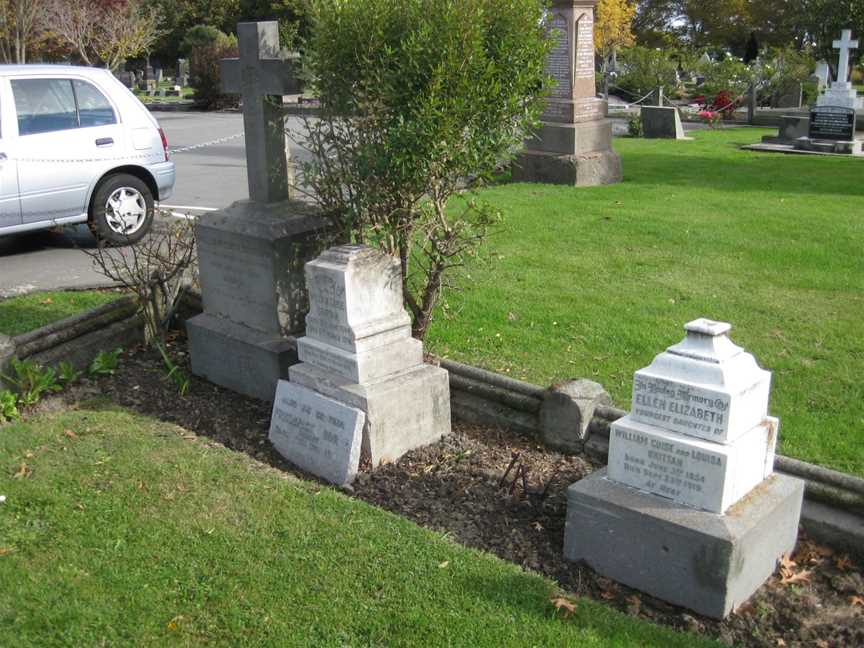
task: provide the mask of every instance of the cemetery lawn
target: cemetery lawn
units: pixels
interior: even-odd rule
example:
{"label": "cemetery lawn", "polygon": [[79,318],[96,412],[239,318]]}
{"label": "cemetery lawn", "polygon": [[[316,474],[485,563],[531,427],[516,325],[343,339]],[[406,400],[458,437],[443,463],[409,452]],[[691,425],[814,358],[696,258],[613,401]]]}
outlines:
{"label": "cemetery lawn", "polygon": [[578,599],[573,617],[556,614],[549,600],[556,588],[551,582],[486,554],[457,545],[441,535],[315,483],[301,481],[171,425],[92,403],[90,408],[51,415],[0,428],[0,494],[7,496],[0,508],[0,637],[15,637],[16,645],[311,645],[463,645],[706,646],[714,644],[635,620],[590,600]]}
{"label": "cemetery lawn", "polygon": [[118,299],[122,294],[113,290],[104,291],[81,291],[39,292],[0,300],[0,335],[15,336],[36,329],[64,318],[69,317],[100,306]]}
{"label": "cemetery lawn", "polygon": [[505,213],[504,225],[489,239],[490,263],[467,267],[463,292],[448,295],[427,338],[431,352],[545,385],[583,376],[602,383],[619,406],[628,409],[633,372],[649,364],[657,353],[684,338],[683,324],[702,316],[733,323],[732,340],[754,354],[761,365],[773,372],[771,412],[781,419],[781,452],[794,457],[864,476],[864,295],[864,161],[830,157],[791,156],[743,151],[737,147],[777,131],[757,128],[695,132],[695,142],[617,139],[614,145],[623,158],[625,182],[615,186],[578,189],[543,185],[507,184],[485,189],[480,195]]}

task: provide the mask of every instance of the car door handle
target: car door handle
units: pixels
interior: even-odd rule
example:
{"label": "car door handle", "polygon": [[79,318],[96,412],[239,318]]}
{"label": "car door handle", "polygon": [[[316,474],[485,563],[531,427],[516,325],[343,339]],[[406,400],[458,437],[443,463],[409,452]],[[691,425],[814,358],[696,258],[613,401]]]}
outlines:
{"label": "car door handle", "polygon": [[105,138],[100,138],[95,140],[95,144],[98,146],[109,146],[114,144],[114,142],[113,138],[109,137]]}

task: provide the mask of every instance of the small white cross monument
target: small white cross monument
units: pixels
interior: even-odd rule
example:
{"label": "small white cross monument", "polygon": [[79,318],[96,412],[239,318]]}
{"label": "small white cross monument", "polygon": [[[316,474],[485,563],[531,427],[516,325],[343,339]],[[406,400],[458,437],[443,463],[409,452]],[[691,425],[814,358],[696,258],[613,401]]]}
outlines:
{"label": "small white cross monument", "polygon": [[826,92],[817,99],[817,105],[839,107],[856,110],[864,109],[864,99],[858,97],[857,92],[849,80],[850,64],[850,52],[859,47],[859,41],[852,39],[852,30],[842,30],[841,39],[833,42],[833,47],[840,52],[837,78]]}
{"label": "small white cross monument", "polygon": [[220,63],[221,86],[224,93],[240,93],[242,97],[249,194],[251,201],[270,204],[290,198],[289,163],[282,103],[283,95],[300,94],[300,84],[296,74],[299,58],[299,54],[282,55],[279,43],[278,22],[274,21],[238,23],[239,59],[223,59]]}
{"label": "small white cross monument", "polygon": [[850,51],[858,48],[859,44],[857,40],[852,41],[852,34],[851,30],[842,30],[841,40],[837,40],[833,42],[833,48],[840,50],[839,64],[837,78],[837,83],[847,83],[849,76],[849,69]]}

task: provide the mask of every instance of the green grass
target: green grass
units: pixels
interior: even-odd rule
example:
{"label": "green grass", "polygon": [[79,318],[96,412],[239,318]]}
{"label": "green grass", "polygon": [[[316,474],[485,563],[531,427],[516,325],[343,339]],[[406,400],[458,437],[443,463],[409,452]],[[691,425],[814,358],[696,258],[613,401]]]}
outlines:
{"label": "green grass", "polygon": [[618,139],[614,145],[623,158],[625,182],[614,186],[581,189],[538,185],[505,184],[484,191],[483,197],[506,213],[505,226],[491,238],[492,264],[471,266],[462,293],[449,295],[429,336],[431,351],[545,385],[580,376],[601,382],[619,405],[628,408],[633,371],[648,365],[656,354],[683,338],[683,323],[702,316],[734,323],[733,340],[754,354],[762,366],[773,371],[771,412],[781,418],[781,450],[786,454],[864,476],[864,207],[864,160],[780,155],[738,150],[738,144],[757,141],[770,130],[729,129],[696,134],[696,142]]}
{"label": "green grass", "polygon": [[576,614],[568,620],[555,615],[548,600],[555,590],[553,583],[488,555],[456,545],[445,537],[329,489],[287,477],[242,455],[189,438],[179,428],[117,411],[82,410],[0,429],[0,490],[8,499],[0,508],[0,644],[25,646],[172,645],[364,646],[368,645],[459,646],[709,646],[699,639],[642,623],[589,600],[579,600]]}
{"label": "green grass", "polygon": [[0,334],[15,336],[41,327],[56,321],[91,309],[118,299],[121,295],[114,291],[69,291],[67,292],[41,292],[0,300]]}

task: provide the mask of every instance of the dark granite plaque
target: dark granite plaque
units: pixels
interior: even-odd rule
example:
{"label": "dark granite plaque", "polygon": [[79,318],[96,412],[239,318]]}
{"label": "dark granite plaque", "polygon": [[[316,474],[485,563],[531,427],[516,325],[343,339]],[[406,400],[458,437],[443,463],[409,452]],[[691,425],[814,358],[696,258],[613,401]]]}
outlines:
{"label": "dark granite plaque", "polygon": [[854,141],[856,128],[856,115],[855,110],[843,107],[829,106],[818,106],[811,109],[809,138],[819,140]]}

